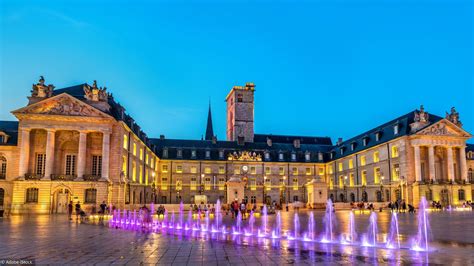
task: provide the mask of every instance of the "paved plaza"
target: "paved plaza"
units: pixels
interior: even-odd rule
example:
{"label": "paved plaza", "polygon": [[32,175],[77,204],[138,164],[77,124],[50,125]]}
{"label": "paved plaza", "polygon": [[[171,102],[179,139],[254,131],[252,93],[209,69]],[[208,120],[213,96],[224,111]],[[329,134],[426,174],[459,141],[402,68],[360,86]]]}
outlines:
{"label": "paved plaza", "polygon": [[[474,265],[474,233],[472,229],[474,225],[474,212],[436,212],[430,214],[432,233],[432,246],[435,250],[428,253],[403,250],[376,249],[332,244],[311,244],[298,242],[246,239],[232,241],[199,236],[178,236],[170,234],[147,233],[115,229],[99,224],[69,222],[65,216],[15,216],[0,220],[0,259],[32,259],[38,264],[86,264],[93,265],[118,264],[137,265],[141,264],[178,265],[230,265],[333,264],[417,264],[421,263],[442,264],[455,264]],[[400,214],[400,231],[404,239],[416,234],[416,216],[412,214]],[[377,213],[380,233],[386,233],[390,217],[390,212]],[[356,227],[359,232],[366,230],[369,214],[355,214]],[[348,211],[337,211],[336,215],[338,219],[338,231],[344,232],[347,222]],[[282,228],[291,229],[293,213],[282,212]],[[315,212],[317,232],[322,230],[322,212]],[[307,213],[300,210],[301,224],[305,224]],[[233,223],[229,216],[224,219],[227,224]],[[269,222],[274,222],[272,215]]]}

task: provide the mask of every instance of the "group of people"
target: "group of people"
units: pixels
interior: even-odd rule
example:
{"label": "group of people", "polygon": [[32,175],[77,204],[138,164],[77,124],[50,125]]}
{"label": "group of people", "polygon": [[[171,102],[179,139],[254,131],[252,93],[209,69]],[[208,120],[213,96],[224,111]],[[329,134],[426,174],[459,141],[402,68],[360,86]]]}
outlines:
{"label": "group of people", "polygon": [[[83,210],[79,201],[78,200],[76,204],[73,204],[73,201],[70,201],[68,205],[68,216],[69,220],[72,220],[73,210],[75,211],[76,219],[77,221],[86,219],[87,215],[85,211]],[[109,207],[105,202],[104,200],[99,206],[100,209],[98,213],[102,215],[108,214],[110,212]],[[91,214],[96,214],[96,209],[95,204],[92,208]]]}

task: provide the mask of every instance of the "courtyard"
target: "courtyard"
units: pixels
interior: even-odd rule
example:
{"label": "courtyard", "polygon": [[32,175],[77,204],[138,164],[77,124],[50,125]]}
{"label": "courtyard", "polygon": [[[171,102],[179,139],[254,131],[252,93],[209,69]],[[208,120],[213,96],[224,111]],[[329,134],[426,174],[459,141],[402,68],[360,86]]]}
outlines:
{"label": "courtyard", "polygon": [[[474,264],[474,233],[471,229],[474,225],[474,213],[470,211],[442,211],[429,213],[431,229],[430,252],[418,252],[406,249],[388,249],[332,244],[310,243],[239,237],[230,240],[223,238],[214,238],[208,235],[178,235],[170,233],[151,233],[138,230],[125,230],[112,228],[100,222],[83,222],[69,221],[64,215],[14,216],[0,220],[0,259],[18,259],[33,260],[37,264],[119,264],[136,265],[140,264],[181,265],[229,265],[309,264],[326,263],[367,265],[380,264],[418,264],[422,263],[439,264]],[[400,238],[405,242],[417,233],[417,214],[399,213],[399,222]],[[377,212],[379,236],[388,233],[391,216],[390,211]],[[369,224],[369,213],[354,211],[354,219],[357,232],[365,232]],[[337,221],[336,232],[343,233],[348,231],[349,211],[335,211]],[[293,230],[295,212],[281,212],[282,230]],[[323,211],[314,212],[316,234],[323,232]],[[298,214],[303,230],[307,223],[308,211],[301,210]],[[230,226],[234,223],[234,219],[224,215],[223,223]],[[274,224],[276,215],[269,215],[269,224]],[[262,218],[256,218],[256,224],[260,224]]]}

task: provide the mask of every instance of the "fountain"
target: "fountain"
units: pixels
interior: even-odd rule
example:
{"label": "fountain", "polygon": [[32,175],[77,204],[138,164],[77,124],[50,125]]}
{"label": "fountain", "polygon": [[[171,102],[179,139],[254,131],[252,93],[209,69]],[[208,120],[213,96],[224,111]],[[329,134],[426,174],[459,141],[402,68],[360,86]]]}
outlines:
{"label": "fountain", "polygon": [[294,226],[293,235],[288,237],[289,240],[294,240],[298,239],[299,226],[299,218],[298,213],[295,213],[294,215],[293,222]]}
{"label": "fountain", "polygon": [[248,229],[245,233],[246,236],[252,236],[254,231],[255,217],[253,211],[251,211],[249,218],[249,224]]}
{"label": "fountain", "polygon": [[186,225],[185,230],[189,230],[193,228],[193,215],[191,207],[188,212],[188,221]]}
{"label": "fountain", "polygon": [[215,223],[214,227],[213,232],[218,232],[221,218],[221,204],[219,198],[216,203],[215,212]]}
{"label": "fountain", "polygon": [[[399,230],[398,224],[398,220],[397,213],[393,211],[391,219],[390,230],[387,239],[386,247],[389,248],[396,248],[400,249]],[[396,243],[396,247],[395,245]]]}
{"label": "fountain", "polygon": [[428,203],[425,197],[422,197],[420,203],[419,202],[418,217],[417,215],[418,221],[418,231],[416,239],[413,242],[412,248],[413,250],[422,251],[429,251],[429,235],[430,227],[429,223],[427,210],[428,206]]}
{"label": "fountain", "polygon": [[307,226],[307,233],[304,239],[306,241],[314,241],[315,237],[315,230],[314,225],[315,227],[314,217],[314,213],[312,212],[310,212]]}
{"label": "fountain", "polygon": [[205,228],[204,226],[203,231],[207,231],[210,230],[209,225],[209,212],[207,209],[205,212]]}
{"label": "fountain", "polygon": [[355,220],[354,213],[351,211],[349,214],[349,233],[347,238],[346,239],[347,242],[351,243],[355,243],[357,236],[357,234],[355,230]]}
{"label": "fountain", "polygon": [[184,228],[184,206],[182,201],[181,201],[179,209],[179,224],[176,226],[178,230],[179,229]]}
{"label": "fountain", "polygon": [[333,233],[336,222],[336,218],[334,216],[334,211],[333,204],[331,199],[328,199],[326,206],[326,209],[324,219],[324,223],[325,229],[323,237],[321,241],[321,242],[325,243],[332,242],[333,240]]}
{"label": "fountain", "polygon": [[236,224],[233,231],[233,234],[237,235],[241,234],[241,228],[242,218],[242,214],[239,210],[237,217],[236,218]]}
{"label": "fountain", "polygon": [[272,238],[279,238],[281,235],[281,214],[279,210],[276,215],[275,227],[273,231],[272,232]]}
{"label": "fountain", "polygon": [[164,212],[162,223],[162,227],[164,228],[168,227],[168,212],[166,209]]}
{"label": "fountain", "polygon": [[378,232],[377,223],[377,216],[376,212],[372,212],[369,219],[369,224],[366,236],[364,237],[362,245],[364,246],[368,246],[375,247],[377,243],[377,236]]}

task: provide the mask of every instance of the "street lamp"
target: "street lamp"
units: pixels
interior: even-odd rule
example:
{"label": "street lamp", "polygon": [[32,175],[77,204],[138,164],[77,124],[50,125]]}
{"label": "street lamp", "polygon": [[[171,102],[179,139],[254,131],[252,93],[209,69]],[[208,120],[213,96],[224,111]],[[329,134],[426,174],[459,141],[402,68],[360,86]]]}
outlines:
{"label": "street lamp", "polygon": [[346,183],[348,178],[346,174],[344,177],[343,190],[344,188],[344,201],[342,202],[347,202],[347,194]]}
{"label": "street lamp", "polygon": [[383,202],[384,195],[383,190],[383,185],[384,177],[382,174],[381,179],[380,186],[381,200]]}

